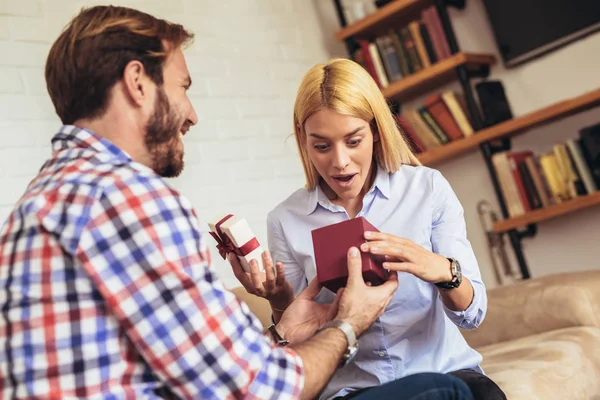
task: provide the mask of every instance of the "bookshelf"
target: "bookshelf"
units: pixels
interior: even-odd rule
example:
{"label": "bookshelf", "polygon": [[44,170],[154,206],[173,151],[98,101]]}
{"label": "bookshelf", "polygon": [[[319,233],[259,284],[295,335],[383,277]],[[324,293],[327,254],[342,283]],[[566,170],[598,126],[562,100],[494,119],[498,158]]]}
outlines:
{"label": "bookshelf", "polygon": [[[536,223],[600,204],[600,193],[596,193],[531,211],[524,215],[510,219],[491,157],[497,152],[510,149],[510,138],[524,133],[532,129],[595,107],[600,105],[600,89],[560,102],[511,120],[489,127],[483,127],[470,79],[477,77],[486,77],[489,73],[489,67],[495,63],[494,56],[487,54],[476,54],[461,52],[458,46],[447,10],[448,5],[464,9],[465,0],[394,0],[361,20],[347,26],[340,0],[334,0],[341,27],[334,35],[337,40],[344,41],[350,54],[359,47],[356,40],[372,40],[393,28],[397,28],[419,18],[423,11],[433,6],[439,15],[443,33],[446,37],[451,55],[444,59],[418,72],[408,75],[386,87],[382,92],[388,99],[396,101],[405,101],[432,90],[454,80],[460,83],[465,97],[467,110],[471,116],[474,135],[456,140],[417,155],[421,162],[426,165],[438,164],[479,149],[483,155],[504,219],[496,222],[493,229],[497,232],[507,234],[514,251],[523,279],[529,278],[530,274],[522,248],[522,239],[536,235]],[[502,146],[495,146],[501,140]]]}
{"label": "bookshelf", "polygon": [[419,154],[418,157],[423,164],[430,165],[438,164],[476,150],[482,143],[494,140],[512,137],[524,133],[528,130],[550,123],[562,118],[565,118],[600,105],[600,89],[598,89],[573,98],[562,101],[538,110],[479,131],[472,136],[455,141],[443,146]]}
{"label": "bookshelf", "polygon": [[501,220],[494,224],[494,230],[500,233],[519,228],[519,227],[544,221],[567,214],[588,208],[593,206],[600,205],[600,191],[592,194],[579,197],[559,204],[555,204],[541,209],[534,210],[524,215],[517,217]]}
{"label": "bookshelf", "polygon": [[465,53],[461,52],[453,55],[451,57],[436,63],[431,66],[420,71],[407,76],[400,80],[392,83],[382,90],[385,97],[400,101],[405,101],[448,83],[457,79],[456,72],[456,68],[460,66],[464,66],[470,71],[477,71],[486,68],[495,63],[495,56],[487,54],[481,54]]}
{"label": "bookshelf", "polygon": [[434,3],[434,0],[396,0],[382,7],[376,12],[371,14],[360,20],[337,31],[334,36],[336,40],[341,41],[351,38],[358,39],[372,39],[394,25],[401,25],[419,16],[420,12]]}

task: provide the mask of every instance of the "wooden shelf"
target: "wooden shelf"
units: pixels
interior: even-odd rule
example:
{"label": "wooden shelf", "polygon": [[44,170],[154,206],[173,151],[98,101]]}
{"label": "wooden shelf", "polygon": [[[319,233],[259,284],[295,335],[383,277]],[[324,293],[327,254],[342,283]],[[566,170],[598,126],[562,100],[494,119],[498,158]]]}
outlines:
{"label": "wooden shelf", "polygon": [[334,36],[336,40],[341,41],[351,37],[363,39],[371,39],[387,31],[391,28],[401,26],[405,23],[420,17],[421,11],[433,4],[433,0],[395,0],[377,10],[377,11],[354,23],[337,31]]}
{"label": "wooden shelf", "polygon": [[495,62],[495,56],[486,54],[458,53],[448,58],[443,60],[425,69],[407,76],[397,81],[392,83],[382,91],[386,98],[392,98],[399,101],[406,100],[432,90],[456,79],[456,66],[465,65],[468,69],[473,70],[488,66]]}
{"label": "wooden shelf", "polygon": [[494,230],[497,232],[503,232],[530,224],[548,220],[563,215],[587,208],[597,205],[600,205],[600,191],[589,195],[584,196],[558,204],[551,205],[545,208],[532,211],[524,215],[517,217],[499,221],[494,224]]}
{"label": "wooden shelf", "polygon": [[492,140],[515,136],[523,133],[530,129],[550,123],[559,119],[567,117],[600,105],[600,89],[569,99],[560,102],[525,115],[496,125],[478,132],[470,137],[464,138],[425,152],[417,155],[421,162],[426,165],[431,165],[457,157],[468,152],[476,150],[481,143]]}

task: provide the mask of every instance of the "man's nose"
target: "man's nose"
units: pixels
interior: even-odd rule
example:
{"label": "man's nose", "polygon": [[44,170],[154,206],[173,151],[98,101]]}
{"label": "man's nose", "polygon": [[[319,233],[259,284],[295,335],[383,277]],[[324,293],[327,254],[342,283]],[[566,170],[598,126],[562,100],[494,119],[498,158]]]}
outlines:
{"label": "man's nose", "polygon": [[196,125],[198,122],[198,117],[195,111],[193,106],[192,105],[190,114],[188,117],[188,122],[190,125],[191,126]]}

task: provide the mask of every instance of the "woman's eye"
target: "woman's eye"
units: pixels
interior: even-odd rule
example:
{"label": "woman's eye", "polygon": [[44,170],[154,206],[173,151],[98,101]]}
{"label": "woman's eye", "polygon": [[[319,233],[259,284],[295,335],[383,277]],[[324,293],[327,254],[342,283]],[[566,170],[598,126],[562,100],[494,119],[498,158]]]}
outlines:
{"label": "woman's eye", "polygon": [[359,145],[361,141],[360,139],[358,139],[354,140],[348,141],[348,145],[352,147],[355,147]]}
{"label": "woman's eye", "polygon": [[315,144],[313,147],[318,150],[323,151],[327,150],[329,146],[330,145],[322,144]]}

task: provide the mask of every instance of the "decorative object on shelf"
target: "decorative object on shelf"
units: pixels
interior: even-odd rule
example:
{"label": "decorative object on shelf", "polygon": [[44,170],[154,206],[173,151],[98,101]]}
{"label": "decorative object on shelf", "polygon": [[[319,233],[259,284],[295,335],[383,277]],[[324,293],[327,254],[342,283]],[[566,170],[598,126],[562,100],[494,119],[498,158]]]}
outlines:
{"label": "decorative object on shelf", "polygon": [[504,233],[499,233],[494,230],[494,224],[498,221],[498,217],[491,204],[486,200],[480,200],[477,205],[477,210],[483,230],[486,236],[488,248],[494,271],[497,284],[501,285],[513,283],[521,278],[518,272],[513,270],[506,251],[504,239]]}
{"label": "decorative object on shelf", "polygon": [[513,115],[505,93],[503,85],[500,81],[484,81],[476,84],[475,87],[478,94],[479,102],[485,126],[489,127],[508,120],[512,119]]}

